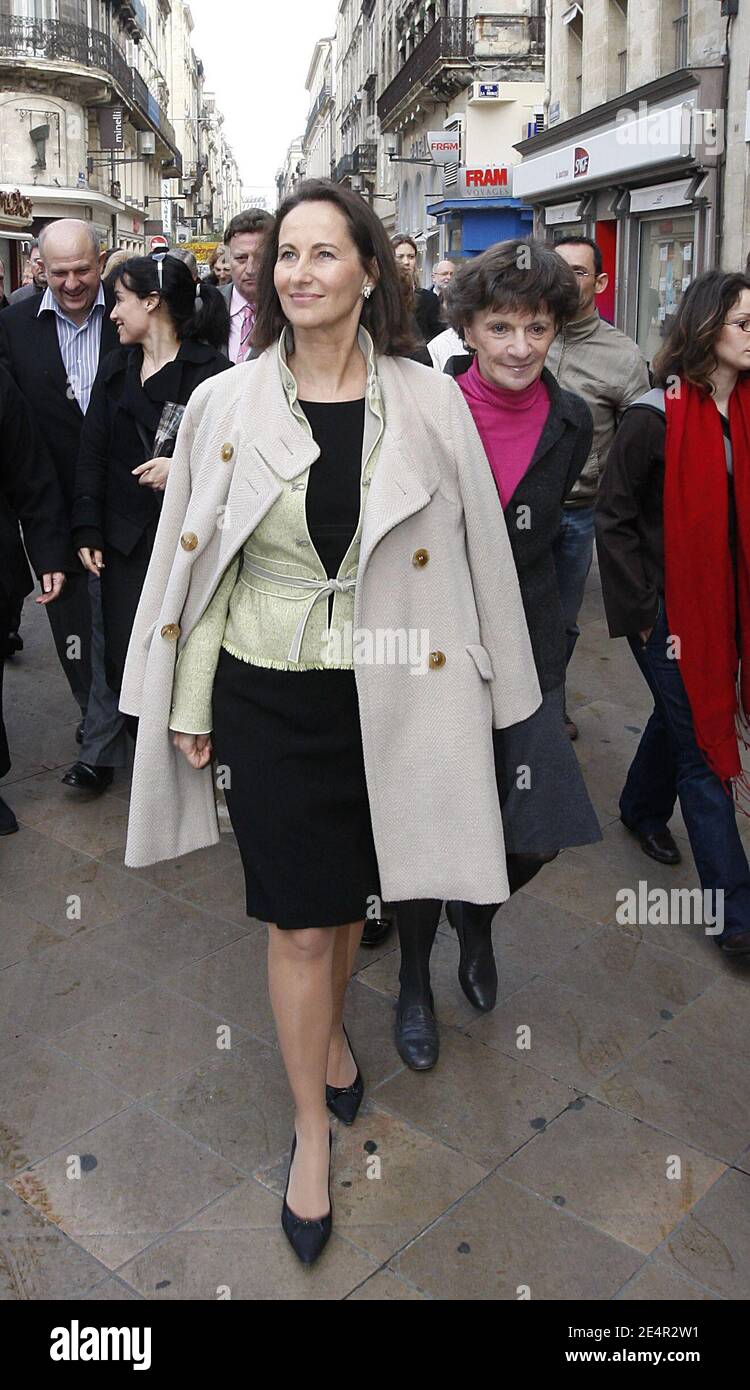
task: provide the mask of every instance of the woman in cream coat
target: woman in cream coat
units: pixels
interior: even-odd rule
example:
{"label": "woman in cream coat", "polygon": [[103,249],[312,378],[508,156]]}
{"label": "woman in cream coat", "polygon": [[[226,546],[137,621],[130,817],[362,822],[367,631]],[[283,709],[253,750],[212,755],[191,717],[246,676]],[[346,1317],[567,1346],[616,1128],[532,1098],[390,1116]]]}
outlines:
{"label": "woman in cream coat", "polygon": [[[363,1086],[342,1025],[344,994],[371,893],[391,902],[419,897],[500,903],[508,896],[502,825],[494,772],[492,730],[527,719],[541,699],[510,546],[479,436],[455,381],[400,356],[409,347],[394,257],[380,222],[361,198],[323,180],[297,188],[277,213],[259,278],[258,357],[198,389],[187,407],[167,485],[159,530],[131,641],[120,708],[140,718],[125,863],[138,867],[217,842],[211,753],[232,773],[227,801],[246,872],[249,910],[269,921],[269,985],[281,1048],[295,1101],[296,1130],[281,1222],[298,1256],[310,1263],[331,1232],[328,1109],[351,1123]],[[311,508],[326,479],[332,516],[353,478],[356,502],[344,557],[324,564],[327,525],[314,529]],[[314,755],[339,738],[328,763]]]}

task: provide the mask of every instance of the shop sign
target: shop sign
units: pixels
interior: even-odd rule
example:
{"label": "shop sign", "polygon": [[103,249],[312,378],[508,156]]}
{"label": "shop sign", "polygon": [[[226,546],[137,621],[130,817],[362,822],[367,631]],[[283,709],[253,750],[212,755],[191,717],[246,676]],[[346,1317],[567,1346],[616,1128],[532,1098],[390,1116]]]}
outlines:
{"label": "shop sign", "polygon": [[480,167],[460,166],[458,173],[458,196],[465,198],[511,196],[512,186],[511,169],[507,166],[496,166]]}
{"label": "shop sign", "polygon": [[693,155],[693,121],[695,114],[686,102],[666,110],[641,114],[632,120],[619,122],[616,126],[587,136],[585,145],[571,145],[528,159],[513,167],[513,191],[515,197],[526,198],[546,193],[554,193],[568,185],[602,179],[679,160],[689,160]]}
{"label": "shop sign", "polygon": [[456,163],[460,158],[460,135],[445,131],[429,132],[427,137],[430,155],[436,165],[443,165],[447,163]]}
{"label": "shop sign", "polygon": [[124,134],[124,119],[125,115],[123,106],[111,106],[99,108],[99,125],[100,143],[102,150],[123,150],[125,145]]}
{"label": "shop sign", "polygon": [[0,215],[3,221],[27,226],[32,220],[32,202],[30,198],[22,196],[19,190],[11,191],[0,191]]}

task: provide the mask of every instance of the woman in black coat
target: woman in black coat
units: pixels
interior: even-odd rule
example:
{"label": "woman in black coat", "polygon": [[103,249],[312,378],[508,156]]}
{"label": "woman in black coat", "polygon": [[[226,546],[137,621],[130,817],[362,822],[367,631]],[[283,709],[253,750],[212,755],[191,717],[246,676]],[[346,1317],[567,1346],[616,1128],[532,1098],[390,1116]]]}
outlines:
{"label": "woman in black coat", "polygon": [[232,365],[221,350],[228,340],[229,322],[225,301],[216,288],[196,283],[183,261],[168,253],[130,259],[115,270],[112,280],[116,301],[111,317],[117,328],[121,346],[104,359],[93,391],[82,434],[73,502],[72,525],[74,543],[84,567],[101,577],[105,640],[105,666],[109,687],[119,693],[130,636],[157,529],[162,498],[181,414],[197,386]]}
{"label": "woman in black coat", "polygon": [[[561,389],[544,364],[553,338],[578,305],[578,289],[571,271],[552,250],[533,240],[498,243],[460,269],[451,287],[451,318],[472,352],[451,358],[444,371],[456,377],[481,437],[498,492],[498,519],[504,513],[543,698],[541,706],[524,722],[493,731],[495,771],[502,816],[510,893],[521,888],[563,848],[595,842],[602,835],[563,722],[565,640],[553,549],[564,504],[591,450],[592,414],[581,397]],[[438,1036],[429,979],[429,957],[440,917],[440,902],[399,903],[397,913],[402,959],[396,1037],[399,1054],[413,1069],[426,1069],[438,1059]],[[498,905],[449,901],[445,911],[460,940],[459,982],[471,1003],[483,1012],[494,1008],[498,983],[490,927]]]}
{"label": "woman in black coat", "polygon": [[[26,559],[19,554],[18,525],[22,525],[25,545],[43,589],[36,602],[45,605],[58,597],[64,581],[64,571],[76,564],[70,552],[65,505],[59,483],[46,454],[35,448],[32,426],[25,401],[9,374],[0,366],[0,645],[0,778],[6,776],[11,764],[2,713],[3,665],[8,652],[5,643],[11,616],[18,604],[33,588],[33,579]],[[15,815],[0,797],[0,834],[8,834],[18,829]]]}

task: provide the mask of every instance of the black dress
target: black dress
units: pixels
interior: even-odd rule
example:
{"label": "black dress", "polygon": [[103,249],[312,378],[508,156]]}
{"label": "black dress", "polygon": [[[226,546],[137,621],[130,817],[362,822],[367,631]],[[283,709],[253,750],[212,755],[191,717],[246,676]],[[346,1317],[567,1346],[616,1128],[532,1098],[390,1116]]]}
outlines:
{"label": "black dress", "polygon": [[[355,676],[353,670],[283,670],[261,667],[235,658],[222,647],[213,690],[213,740],[218,763],[231,769],[231,785],[226,788],[227,804],[243,862],[248,915],[287,929],[343,925],[366,917],[369,897],[381,894],[365,776]],[[365,409],[363,400],[330,404],[300,402],[322,453],[310,468],[306,500],[306,515],[309,534],[329,577],[335,578],[357,527],[360,503],[361,457]]]}

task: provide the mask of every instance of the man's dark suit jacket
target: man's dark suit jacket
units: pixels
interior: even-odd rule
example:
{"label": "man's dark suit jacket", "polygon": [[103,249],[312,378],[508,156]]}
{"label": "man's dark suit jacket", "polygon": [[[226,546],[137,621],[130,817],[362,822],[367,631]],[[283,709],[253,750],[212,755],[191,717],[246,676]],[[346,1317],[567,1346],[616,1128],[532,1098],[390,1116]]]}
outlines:
{"label": "man's dark suit jacket", "polygon": [[[60,482],[68,511],[72,503],[77,459],[84,416],[68,385],[66,373],[57,338],[56,315],[51,312],[38,316],[40,298],[36,295],[9,306],[0,316],[0,365],[8,370],[27,401],[37,435],[53,463]],[[113,304],[107,303],[103,314],[99,362],[119,345],[116,330],[109,317]]]}
{"label": "man's dark suit jacket", "polygon": [[[63,497],[49,459],[35,448],[29,409],[21,394],[7,372],[0,368],[0,612],[5,616],[6,609],[29,592],[33,586],[28,563],[18,540],[18,521],[22,523],[27,550],[38,575],[68,568],[71,559]],[[0,643],[6,634],[0,631]]]}

